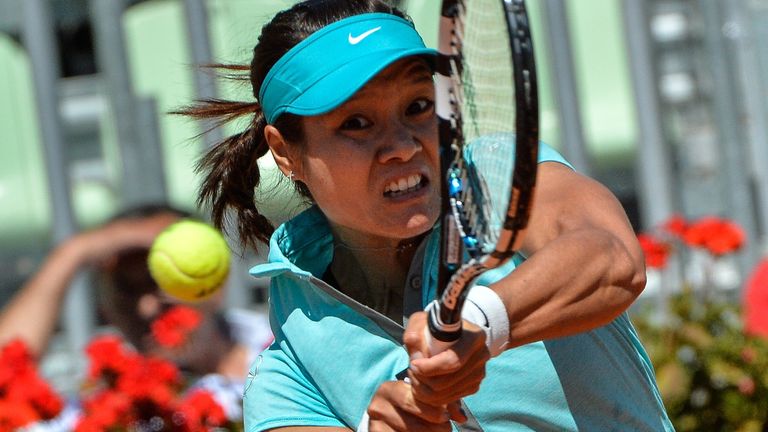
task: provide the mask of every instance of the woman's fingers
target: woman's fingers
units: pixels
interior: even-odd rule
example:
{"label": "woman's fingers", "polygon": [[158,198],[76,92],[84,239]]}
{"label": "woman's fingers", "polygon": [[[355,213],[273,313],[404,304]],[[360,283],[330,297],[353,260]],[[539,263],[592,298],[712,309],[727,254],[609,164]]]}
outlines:
{"label": "woman's fingers", "polygon": [[451,430],[449,419],[450,415],[447,406],[433,406],[417,401],[413,396],[410,385],[401,381],[384,382],[377,391],[368,407],[368,414],[370,419],[369,431],[447,431]]}
{"label": "woman's fingers", "polygon": [[425,338],[425,334],[427,327],[427,314],[424,312],[416,312],[409,317],[408,324],[403,335],[403,342],[412,359],[415,358],[427,357],[429,352]]}
{"label": "woman's fingers", "polygon": [[409,372],[414,394],[417,400],[431,404],[443,405],[469,395],[476,393],[485,375],[485,365],[491,357],[484,343],[484,333],[470,324],[465,329],[460,340],[448,350],[427,358],[413,358]]}
{"label": "woman's fingers", "polygon": [[450,419],[460,424],[465,422],[469,419],[461,406],[461,401],[457,401],[452,403],[448,404],[447,408]]}
{"label": "woman's fingers", "polygon": [[[433,406],[459,406],[460,398],[477,393],[485,376],[485,365],[491,357],[485,342],[485,334],[480,328],[469,322],[464,322],[462,334],[459,340],[445,351],[429,356],[426,333],[427,323],[427,315],[421,311],[410,316],[403,340],[411,358],[409,377],[414,400]],[[454,409],[449,415],[455,422],[460,416],[460,410]]]}
{"label": "woman's fingers", "polygon": [[443,379],[427,378],[422,381],[418,376],[411,373],[410,378],[415,399],[428,404],[444,404],[448,401],[455,401],[463,397],[474,394],[479,390],[480,384],[485,375],[485,368],[477,368],[466,373],[460,376],[455,376]]}
{"label": "woman's fingers", "polygon": [[411,361],[411,369],[423,377],[432,377],[451,374],[455,374],[465,368],[479,366],[484,368],[485,363],[490,359],[490,355],[484,343],[484,335],[481,331],[473,332],[469,330],[465,330],[458,342],[453,346],[445,351],[428,358],[416,358]]}

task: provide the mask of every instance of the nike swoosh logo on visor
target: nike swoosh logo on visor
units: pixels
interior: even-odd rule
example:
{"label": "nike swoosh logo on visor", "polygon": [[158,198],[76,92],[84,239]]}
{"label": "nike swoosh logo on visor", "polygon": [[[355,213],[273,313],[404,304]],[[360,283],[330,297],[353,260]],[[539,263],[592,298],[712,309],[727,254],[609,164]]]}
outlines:
{"label": "nike swoosh logo on visor", "polygon": [[363,41],[366,38],[372,34],[380,30],[382,28],[380,27],[376,27],[361,34],[357,36],[353,36],[350,32],[348,39],[349,43],[352,45],[356,45]]}

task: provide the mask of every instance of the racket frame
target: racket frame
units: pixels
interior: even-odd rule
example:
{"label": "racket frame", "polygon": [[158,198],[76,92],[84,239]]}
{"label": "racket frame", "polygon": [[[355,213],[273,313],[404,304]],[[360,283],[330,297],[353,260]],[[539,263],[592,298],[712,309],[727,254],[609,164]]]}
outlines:
{"label": "racket frame", "polygon": [[[500,0],[505,13],[512,59],[515,90],[515,129],[516,135],[515,160],[508,208],[499,237],[491,253],[481,254],[465,243],[471,228],[463,219],[455,193],[457,172],[462,170],[464,137],[460,103],[464,97],[460,80],[463,72],[462,42],[464,26],[456,17],[470,0],[443,0],[436,79],[436,102],[439,126],[441,171],[445,176],[441,185],[442,218],[441,223],[440,267],[438,273],[439,299],[427,306],[429,329],[432,338],[444,345],[452,343],[461,336],[461,312],[472,281],[482,273],[505,263],[520,249],[524,232],[530,216],[538,163],[539,122],[538,91],[534,54],[529,22],[524,0]],[[467,263],[463,262],[466,252],[472,257]]]}

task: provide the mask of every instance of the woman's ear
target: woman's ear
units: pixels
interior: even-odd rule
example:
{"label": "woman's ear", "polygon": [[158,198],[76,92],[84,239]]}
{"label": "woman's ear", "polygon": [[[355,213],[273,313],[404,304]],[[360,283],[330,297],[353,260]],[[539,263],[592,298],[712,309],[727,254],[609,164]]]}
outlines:
{"label": "woman's ear", "polygon": [[264,130],[265,140],[269,146],[274,159],[277,165],[283,174],[293,180],[299,178],[299,169],[300,165],[296,159],[295,155],[291,153],[291,148],[278,129],[271,125],[267,125]]}

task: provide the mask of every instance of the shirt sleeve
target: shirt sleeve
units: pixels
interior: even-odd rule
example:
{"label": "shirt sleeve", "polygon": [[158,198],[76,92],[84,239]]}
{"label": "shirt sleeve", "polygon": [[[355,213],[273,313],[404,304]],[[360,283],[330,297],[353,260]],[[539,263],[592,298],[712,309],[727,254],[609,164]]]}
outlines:
{"label": "shirt sleeve", "polygon": [[539,163],[546,162],[557,162],[565,165],[573,169],[573,166],[556,150],[543,142],[540,142],[539,148],[538,161]]}
{"label": "shirt sleeve", "polygon": [[335,414],[322,395],[289,353],[282,349],[279,343],[275,343],[255,360],[250,369],[246,382],[243,401],[245,432],[254,432],[289,426],[347,427]]}

